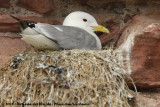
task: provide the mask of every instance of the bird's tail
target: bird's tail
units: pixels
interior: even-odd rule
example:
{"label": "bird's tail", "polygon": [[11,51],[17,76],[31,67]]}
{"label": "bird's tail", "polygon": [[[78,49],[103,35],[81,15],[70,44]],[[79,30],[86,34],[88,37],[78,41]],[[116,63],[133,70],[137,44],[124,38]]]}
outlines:
{"label": "bird's tail", "polygon": [[21,30],[22,31],[28,27],[29,22],[28,22],[24,20],[22,20],[12,15],[10,15],[11,17],[18,21],[20,26]]}

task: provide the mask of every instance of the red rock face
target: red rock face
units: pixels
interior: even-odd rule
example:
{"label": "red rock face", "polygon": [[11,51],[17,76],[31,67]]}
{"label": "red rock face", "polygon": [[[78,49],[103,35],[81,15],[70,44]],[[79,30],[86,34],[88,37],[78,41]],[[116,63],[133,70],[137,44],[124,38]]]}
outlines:
{"label": "red rock face", "polygon": [[14,37],[4,36],[0,36],[0,68],[4,66],[13,56],[21,52],[23,52],[27,50],[34,49],[32,48],[27,44],[23,41],[22,42],[21,37]]}
{"label": "red rock face", "polygon": [[119,37],[120,26],[117,21],[117,15],[115,14],[93,14],[93,15],[97,21],[98,23],[99,24],[103,26],[104,26],[109,29],[110,33],[108,34],[104,33],[104,34],[99,36],[99,37],[101,41],[102,45],[104,45],[109,41],[117,37],[118,35]]}
{"label": "red rock face", "polygon": [[88,1],[89,0],[73,0],[81,4],[86,4]]}
{"label": "red rock face", "polygon": [[9,8],[11,6],[10,1],[11,0],[0,0],[0,7],[5,8]]}
{"label": "red rock face", "polygon": [[159,101],[160,97],[160,94],[158,89],[153,89],[155,90],[150,90],[150,92],[142,92],[139,94],[138,94],[133,91],[129,90],[129,91],[135,98],[135,99],[131,101],[135,103],[130,103],[131,105],[131,107],[160,107],[160,99]]}
{"label": "red rock face", "polygon": [[131,71],[131,76],[136,85],[137,86],[143,88],[149,88],[156,87],[160,87],[160,19],[160,14],[156,13],[150,13],[144,15],[135,17],[133,21],[130,23],[129,23],[127,27],[123,30],[122,35],[119,40],[119,41],[120,49],[123,51],[124,55],[129,55],[129,65],[127,65],[131,68],[127,69]]}
{"label": "red rock face", "polygon": [[27,9],[31,11],[33,11],[43,14],[49,13],[49,12],[53,11],[53,4],[52,0],[19,0],[18,5]]}
{"label": "red rock face", "polygon": [[[82,4],[86,4],[88,2],[98,2],[100,1],[98,0],[73,0],[75,1]],[[117,2],[126,1],[124,0],[101,0],[100,2],[106,2],[104,3],[111,2]]]}
{"label": "red rock face", "polygon": [[[4,15],[0,16],[0,32],[20,32],[20,29],[17,21],[9,16],[10,15]],[[25,20],[33,22],[49,23],[52,24],[62,24],[60,22],[55,20],[51,20],[47,19],[34,16],[22,16],[14,15],[17,17],[23,20]]]}
{"label": "red rock face", "polygon": [[[139,36],[135,38],[134,44],[135,44],[132,49],[131,58],[131,65],[132,69],[134,72],[132,73],[132,77],[138,86],[143,87],[160,87],[160,23],[153,23],[143,30],[142,34],[138,35]],[[137,65],[139,66],[136,66]]]}
{"label": "red rock face", "polygon": [[118,37],[120,29],[120,25],[118,24],[117,24],[113,26],[109,29],[110,33],[108,34],[106,34],[106,33],[102,35],[99,37],[102,44],[103,45],[104,45],[109,41],[117,37]]}
{"label": "red rock face", "polygon": [[[134,1],[141,2],[139,1],[146,2],[146,1],[150,2],[150,0],[136,0]],[[154,1],[160,1],[158,0],[151,0]]]}
{"label": "red rock face", "polygon": [[16,32],[20,31],[20,29],[18,23],[19,22],[17,22],[9,16],[7,15],[3,15],[1,16],[0,17],[0,32]]}

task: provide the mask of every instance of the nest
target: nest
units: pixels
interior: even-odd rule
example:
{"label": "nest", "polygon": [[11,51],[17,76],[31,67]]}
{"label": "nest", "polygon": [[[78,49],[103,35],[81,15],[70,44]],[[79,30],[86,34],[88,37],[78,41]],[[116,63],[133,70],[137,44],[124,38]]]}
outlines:
{"label": "nest", "polygon": [[3,68],[3,72],[0,76],[0,92],[1,90],[0,99],[0,103],[4,105],[9,103],[13,104],[32,104],[34,103],[56,105],[64,105],[62,106],[68,105],[72,106],[79,105],[83,105],[97,107],[97,106],[102,107],[129,107],[128,100],[128,96],[131,94],[128,92],[128,88],[124,80],[125,76],[125,71],[123,65],[123,61],[119,59],[121,57],[119,53],[111,49],[101,51],[93,50],[88,51],[84,50],[71,50],[57,51],[35,52],[27,52],[14,56],[13,60],[7,66]]}

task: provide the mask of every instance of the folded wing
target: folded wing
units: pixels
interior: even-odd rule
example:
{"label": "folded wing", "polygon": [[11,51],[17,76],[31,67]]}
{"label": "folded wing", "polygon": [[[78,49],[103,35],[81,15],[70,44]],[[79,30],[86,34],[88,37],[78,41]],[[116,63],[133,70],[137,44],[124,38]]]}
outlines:
{"label": "folded wing", "polygon": [[39,33],[43,35],[53,41],[57,43],[61,48],[68,49],[76,49],[74,48],[81,49],[96,49],[97,47],[96,39],[90,34],[86,31],[82,29],[75,27],[66,26],[58,25],[53,25],[42,23],[37,23],[33,29],[37,31]]}

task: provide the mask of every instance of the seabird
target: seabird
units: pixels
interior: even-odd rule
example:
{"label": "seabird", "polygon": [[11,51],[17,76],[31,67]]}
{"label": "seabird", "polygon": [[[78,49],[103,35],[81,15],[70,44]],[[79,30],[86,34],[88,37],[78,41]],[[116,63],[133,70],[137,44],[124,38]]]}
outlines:
{"label": "seabird", "polygon": [[21,29],[22,31],[21,36],[22,34],[22,40],[23,40],[29,44],[31,44],[35,48],[39,50],[48,50],[73,49],[100,49],[102,48],[100,40],[94,32],[97,31],[108,33],[109,33],[109,30],[103,26],[99,25],[98,24],[95,18],[91,15],[85,12],[77,11],[69,14],[64,20],[63,25],[54,25],[43,23],[31,23],[20,19],[14,16],[10,16],[12,17],[18,21]]}

